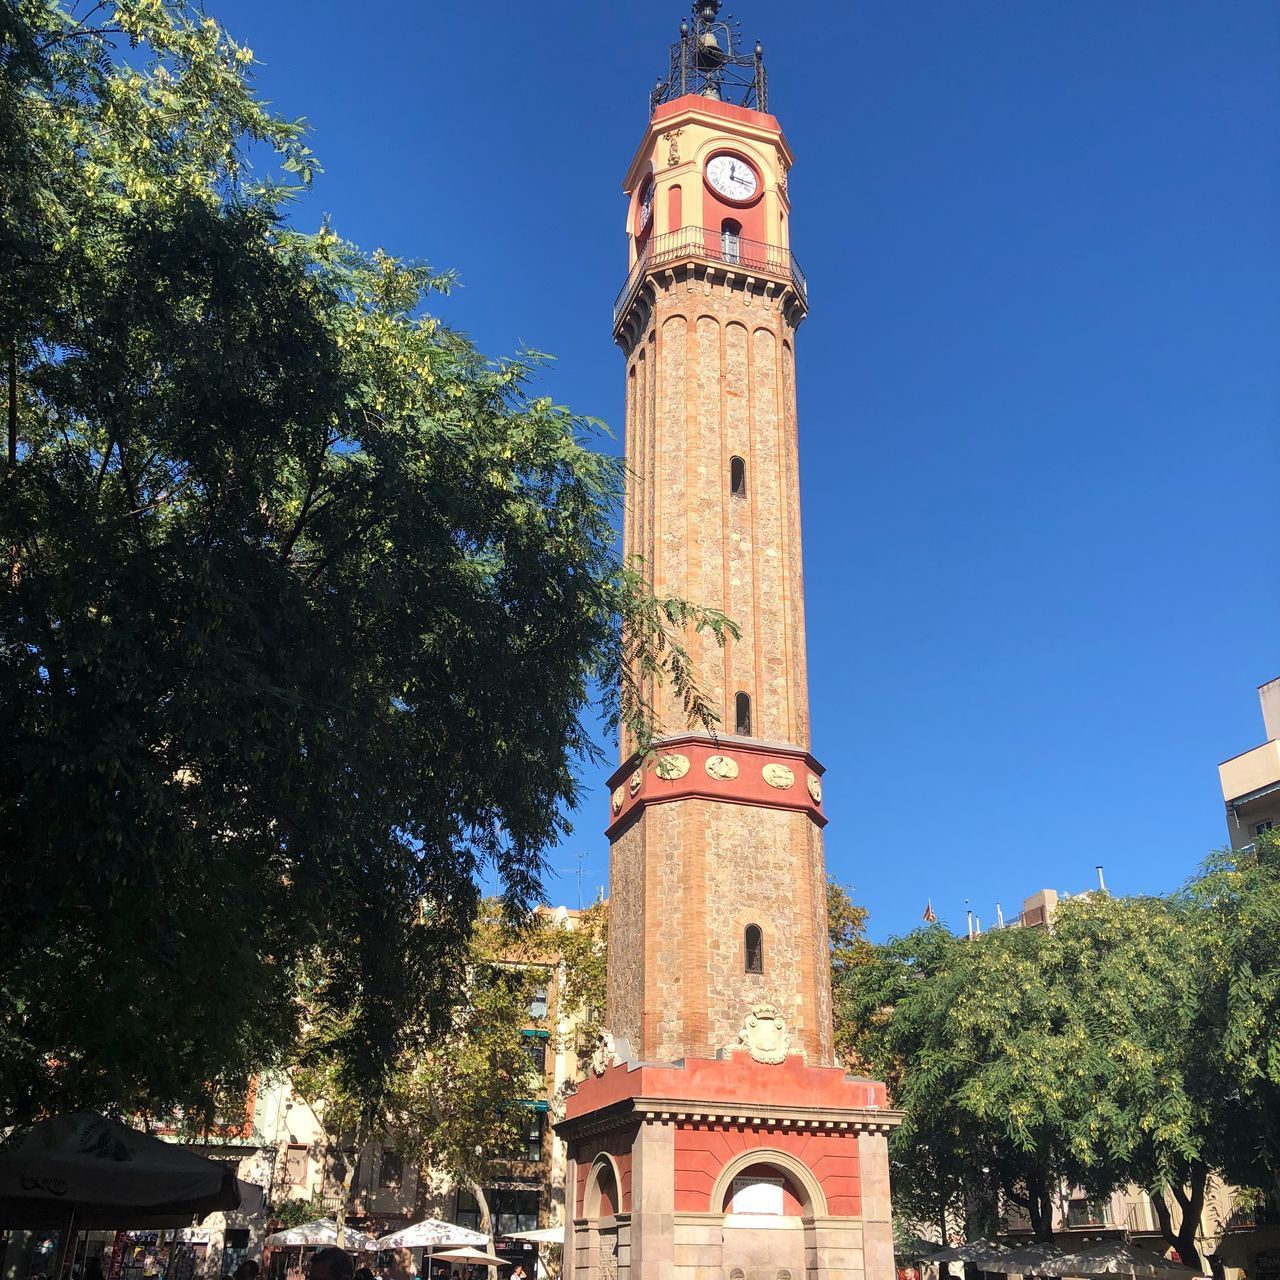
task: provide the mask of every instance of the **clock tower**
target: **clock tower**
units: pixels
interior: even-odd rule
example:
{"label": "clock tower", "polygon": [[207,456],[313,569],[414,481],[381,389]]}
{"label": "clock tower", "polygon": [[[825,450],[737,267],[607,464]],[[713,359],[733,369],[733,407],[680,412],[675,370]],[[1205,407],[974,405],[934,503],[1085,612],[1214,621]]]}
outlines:
{"label": "clock tower", "polygon": [[624,179],[629,272],[613,308],[613,331],[626,362],[624,553],[660,591],[721,609],[738,624],[740,637],[720,648],[709,637],[687,637],[701,686],[721,718],[717,734],[684,731],[683,710],[662,684],[647,690],[664,735],[652,760],[636,759],[629,741],[610,784],[610,915],[607,1025],[591,1074],[571,1098],[558,1129],[569,1144],[565,1267],[570,1279],[725,1280],[893,1280],[886,1135],[898,1119],[878,1082],[848,1077],[837,1063],[833,1043],[822,832],[822,767],[810,753],[800,533],[795,342],[808,307],[808,285],[791,251],[788,175],[795,158],[769,105],[762,47],[747,50],[716,0],[698,0],[671,50],[669,72],[651,94],[648,125]]}

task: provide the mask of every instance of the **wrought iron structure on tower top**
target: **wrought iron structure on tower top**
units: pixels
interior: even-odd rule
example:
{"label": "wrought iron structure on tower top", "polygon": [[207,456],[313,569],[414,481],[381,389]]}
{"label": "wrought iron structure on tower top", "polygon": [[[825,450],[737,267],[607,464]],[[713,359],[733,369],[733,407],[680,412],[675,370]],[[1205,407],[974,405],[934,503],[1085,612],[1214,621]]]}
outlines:
{"label": "wrought iron structure on tower top", "polygon": [[763,48],[758,40],[750,53],[738,53],[743,44],[740,25],[729,14],[725,20],[720,19],[721,0],[694,0],[691,19],[681,20],[679,40],[671,46],[669,71],[666,79],[659,78],[650,96],[650,113],[662,103],[691,93],[767,112],[767,78],[763,58]]}

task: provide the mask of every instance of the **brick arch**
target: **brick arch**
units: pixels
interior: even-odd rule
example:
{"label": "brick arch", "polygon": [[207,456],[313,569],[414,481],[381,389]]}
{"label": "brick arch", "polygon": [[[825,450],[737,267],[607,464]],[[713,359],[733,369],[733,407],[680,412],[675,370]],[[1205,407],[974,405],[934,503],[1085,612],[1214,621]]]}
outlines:
{"label": "brick arch", "polygon": [[[608,1152],[600,1152],[595,1158],[589,1172],[583,1198],[583,1216],[589,1219],[597,1219],[601,1217],[613,1217],[622,1212],[622,1176],[616,1160]],[[612,1194],[613,1206],[612,1213],[601,1213],[602,1202],[608,1194],[606,1188],[602,1187],[602,1180],[606,1173],[612,1181],[613,1187]]]}
{"label": "brick arch", "polygon": [[712,1189],[709,1206],[710,1212],[721,1212],[733,1179],[747,1169],[757,1165],[771,1165],[789,1176],[806,1199],[803,1208],[805,1217],[824,1216],[828,1213],[826,1198],[819,1182],[807,1165],[794,1156],[777,1148],[765,1147],[753,1147],[739,1153],[722,1168]]}

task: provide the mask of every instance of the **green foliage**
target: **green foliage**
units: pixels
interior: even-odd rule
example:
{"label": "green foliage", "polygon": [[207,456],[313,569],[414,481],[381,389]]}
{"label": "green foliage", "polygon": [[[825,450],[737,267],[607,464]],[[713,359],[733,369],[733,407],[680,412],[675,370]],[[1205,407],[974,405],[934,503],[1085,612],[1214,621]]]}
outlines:
{"label": "green foliage", "polygon": [[251,53],[179,0],[125,0],[68,10],[54,0],[19,0],[0,9],[0,348],[9,358],[8,462],[0,479],[0,719],[5,725],[0,874],[0,1126],[45,1110],[85,1106],[209,1115],[256,1070],[291,1057],[305,1025],[366,1112],[380,1109],[415,1028],[448,1028],[466,970],[477,871],[493,868],[514,919],[540,895],[543,850],[566,831],[581,758],[596,753],[581,718],[597,687],[616,689],[609,711],[645,747],[654,730],[635,671],[667,677],[694,723],[713,724],[681,643],[688,630],[733,634],[724,617],[654,593],[613,552],[621,464],[596,452],[597,425],[530,391],[538,357],[490,362],[428,309],[451,281],[423,266],[287,227],[284,182],[251,179],[247,149],[305,184],[317,170],[298,123],[277,118],[250,89]]}
{"label": "green foliage", "polygon": [[[463,984],[446,1017],[435,1028],[405,1027],[402,1050],[390,1065],[380,1111],[371,1111],[367,1095],[343,1070],[344,1055],[334,1050],[333,1037],[343,1035],[348,1018],[311,1023],[303,1040],[300,1060],[291,1073],[293,1087],[310,1105],[324,1125],[330,1147],[359,1153],[372,1135],[382,1134],[408,1158],[469,1187],[483,1204],[483,1187],[509,1170],[510,1160],[520,1158],[529,1117],[528,1103],[545,1099],[545,1080],[531,1062],[528,1031],[536,1029],[530,1010],[532,996],[558,962],[557,947],[567,935],[535,913],[516,926],[500,900],[482,901],[467,951]],[[355,1173],[354,1161],[346,1163],[348,1175]]]}
{"label": "green foliage", "polygon": [[[1064,902],[1049,929],[1008,929],[964,941],[935,926],[875,948],[872,962],[855,969],[847,990],[852,1041],[872,1070],[884,1075],[907,1118],[894,1136],[895,1196],[905,1214],[930,1223],[998,1194],[1028,1209],[1038,1237],[1051,1235],[1051,1200],[1063,1182],[1102,1195],[1131,1182],[1152,1190],[1165,1239],[1193,1266],[1198,1262],[1195,1237],[1210,1177],[1216,1170],[1246,1185],[1275,1182],[1277,1060],[1270,1049],[1280,1012],[1280,975],[1275,946],[1280,915],[1280,843],[1267,837],[1247,851],[1216,854],[1184,892],[1168,898],[1115,898],[1096,893]],[[1163,1191],[1179,1206],[1177,1215],[1167,1211]]]}
{"label": "green foliage", "polygon": [[827,889],[828,934],[832,984],[834,1033],[837,1055],[849,1069],[861,1068],[854,1043],[855,1027],[853,1003],[855,970],[875,960],[875,949],[865,936],[867,909],[854,903],[848,890],[829,877]]}
{"label": "green foliage", "polygon": [[1202,1005],[1208,1039],[1214,1044],[1223,1075],[1218,1089],[1223,1102],[1219,1117],[1223,1137],[1221,1162],[1228,1177],[1240,1183],[1272,1187],[1280,1197],[1280,903],[1280,834],[1273,831],[1258,836],[1246,850],[1222,850],[1210,857],[1184,891],[1185,900],[1208,917],[1215,942]]}
{"label": "green foliage", "polygon": [[275,1205],[272,1214],[273,1220],[279,1224],[279,1229],[288,1229],[323,1218],[333,1216],[332,1210],[326,1206],[324,1197],[319,1194],[308,1199],[285,1199]]}
{"label": "green foliage", "polygon": [[576,928],[558,931],[556,936],[561,966],[560,1014],[574,1027],[579,1054],[589,1055],[599,1033],[604,1029],[607,997],[608,900],[600,900],[579,914]]}

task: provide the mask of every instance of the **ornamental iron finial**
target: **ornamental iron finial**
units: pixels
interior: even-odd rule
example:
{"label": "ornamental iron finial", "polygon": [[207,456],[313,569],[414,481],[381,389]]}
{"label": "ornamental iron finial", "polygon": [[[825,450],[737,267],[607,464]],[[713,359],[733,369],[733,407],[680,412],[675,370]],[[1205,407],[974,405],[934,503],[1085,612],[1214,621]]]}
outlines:
{"label": "ornamental iron finial", "polygon": [[746,52],[740,25],[731,14],[721,21],[722,0],[693,0],[690,18],[681,19],[678,41],[671,46],[669,70],[666,79],[660,78],[650,96],[650,112],[662,103],[690,93],[762,111],[767,111],[767,79],[763,61],[763,46],[757,41],[752,52]]}

